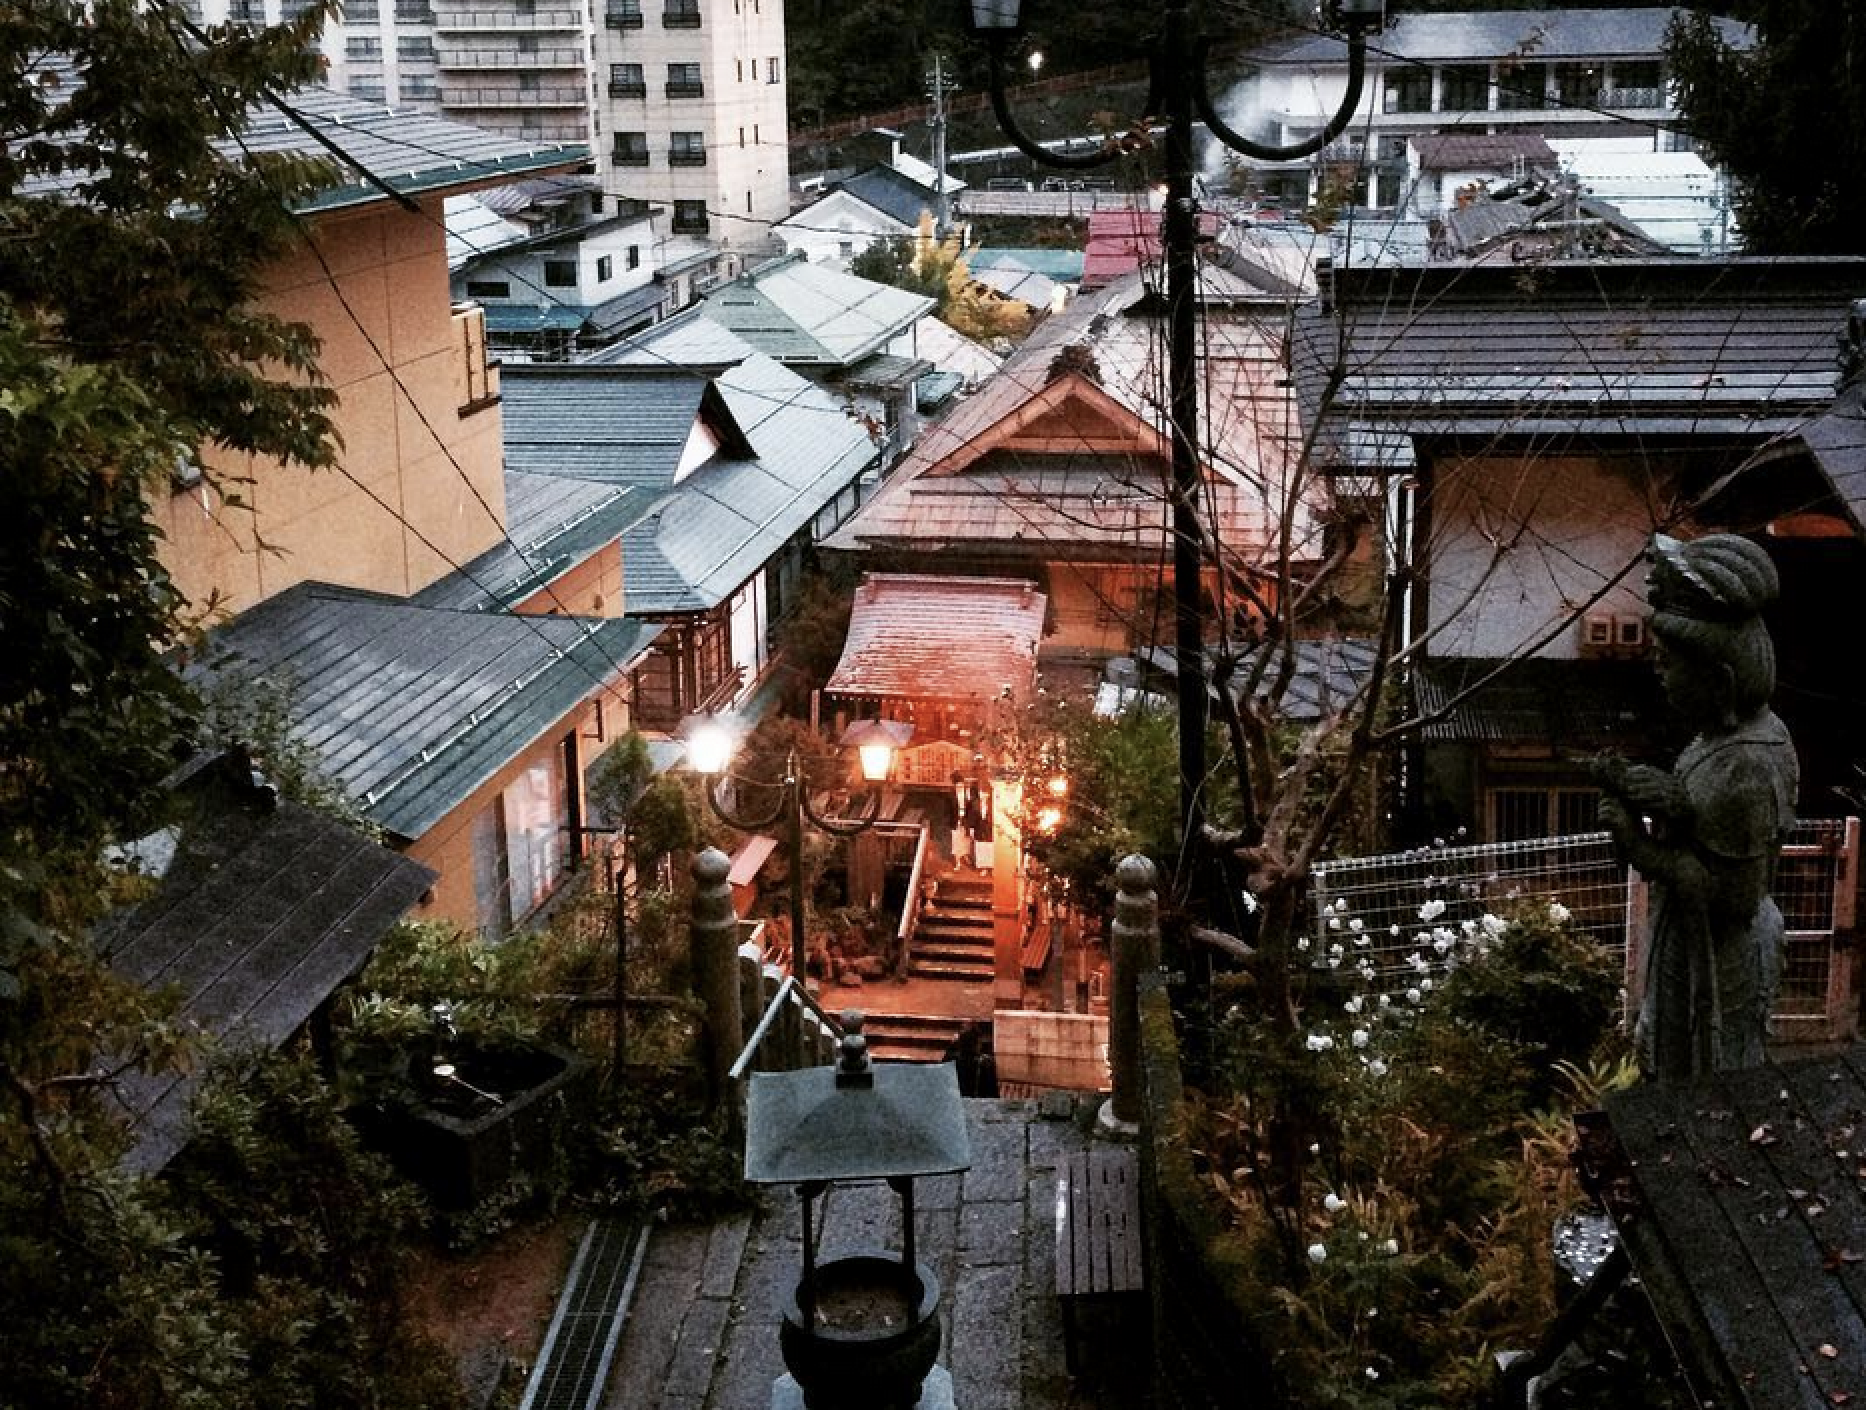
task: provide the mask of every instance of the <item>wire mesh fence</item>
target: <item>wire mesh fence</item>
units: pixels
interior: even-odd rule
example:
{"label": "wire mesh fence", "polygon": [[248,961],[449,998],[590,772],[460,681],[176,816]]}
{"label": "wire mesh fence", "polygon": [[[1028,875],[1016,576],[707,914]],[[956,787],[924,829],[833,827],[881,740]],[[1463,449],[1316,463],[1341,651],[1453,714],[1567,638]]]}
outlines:
{"label": "wire mesh fence", "polygon": [[[1625,966],[1629,992],[1636,1001],[1639,938],[1644,932],[1646,885],[1615,858],[1608,833],[1594,832],[1503,843],[1416,851],[1334,861],[1315,869],[1315,927],[1308,956],[1317,965],[1358,969],[1376,992],[1397,993],[1453,938],[1527,902],[1548,902],[1565,907],[1572,926],[1594,938]],[[1859,820],[1850,818],[1799,821],[1783,850],[1773,893],[1787,924],[1787,957],[1775,1015],[1780,1037],[1813,1039],[1844,1036],[1849,986],[1845,951],[1837,941],[1853,928]]]}

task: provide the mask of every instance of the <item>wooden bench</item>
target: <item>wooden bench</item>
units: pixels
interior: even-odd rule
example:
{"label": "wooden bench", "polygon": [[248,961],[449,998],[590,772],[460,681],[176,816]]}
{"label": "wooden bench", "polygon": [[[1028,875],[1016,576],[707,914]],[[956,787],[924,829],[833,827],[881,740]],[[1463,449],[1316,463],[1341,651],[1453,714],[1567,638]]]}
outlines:
{"label": "wooden bench", "polygon": [[1046,921],[1033,926],[1024,939],[1021,946],[1021,962],[1023,970],[1030,975],[1039,975],[1048,963],[1052,946],[1051,924]]}
{"label": "wooden bench", "polygon": [[1066,1368],[1074,1375],[1076,1368],[1075,1301],[1080,1298],[1136,1293],[1145,1289],[1137,1155],[1131,1148],[1101,1147],[1062,1155],[1056,1169],[1056,1288],[1063,1312]]}

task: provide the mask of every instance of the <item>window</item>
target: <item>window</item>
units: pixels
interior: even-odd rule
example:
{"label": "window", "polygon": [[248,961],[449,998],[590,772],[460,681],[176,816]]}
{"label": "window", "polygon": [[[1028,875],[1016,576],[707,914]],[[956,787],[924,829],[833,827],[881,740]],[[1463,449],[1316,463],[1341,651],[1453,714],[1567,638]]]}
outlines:
{"label": "window", "polygon": [[596,277],[599,282],[610,280],[613,276],[613,257],[604,254],[596,260]]}
{"label": "window", "polygon": [[854,241],[850,240],[840,240],[838,246],[838,252],[839,258],[845,261],[852,259],[855,253]]}
{"label": "window", "polygon": [[540,78],[538,74],[529,72],[518,74],[518,90],[522,93],[537,93],[540,89]]}
{"label": "window", "polygon": [[1540,64],[1525,64],[1512,67],[1500,65],[1498,83],[1498,106],[1505,110],[1538,110],[1546,107],[1547,66]]}
{"label": "window", "polygon": [[1442,71],[1440,109],[1446,112],[1474,112],[1487,110],[1490,105],[1490,71],[1488,66],[1451,66]]}
{"label": "window", "polygon": [[767,83],[776,84],[780,82],[780,65],[778,57],[774,56],[767,59]]}
{"label": "window", "polygon": [[708,228],[708,218],[704,200],[675,200],[673,204],[672,229],[680,233],[705,233]]}
{"label": "window", "polygon": [[345,39],[345,56],[351,60],[373,59],[380,58],[383,49],[379,38],[352,35]]}
{"label": "window", "polygon": [[677,167],[703,166],[706,162],[704,133],[696,131],[674,131],[670,135],[669,165]]}
{"label": "window", "polygon": [[735,81],[740,82],[744,82],[744,77],[743,60],[735,58]]}
{"label": "window", "polygon": [[1557,65],[1554,71],[1556,94],[1559,105],[1566,107],[1591,107],[1598,103],[1600,96],[1599,72],[1593,65],[1577,64]]}
{"label": "window", "polygon": [[646,88],[643,66],[638,63],[615,63],[610,65],[609,92],[611,96],[645,98]]}
{"label": "window", "polygon": [[538,41],[535,35],[518,35],[516,39],[516,50],[522,54],[536,54],[538,50]]}
{"label": "window", "polygon": [[646,133],[639,131],[626,131],[614,133],[612,163],[617,166],[647,166],[650,160]]}
{"label": "window", "polygon": [[344,20],[347,26],[367,23],[373,24],[379,21],[378,0],[350,0],[344,7]]}
{"label": "window", "polygon": [[544,263],[544,282],[547,288],[575,288],[577,284],[577,266],[575,260],[558,260],[546,259]]}
{"label": "window", "polygon": [[399,58],[403,60],[432,60],[436,57],[432,37],[424,35],[405,36],[397,38],[397,50]]}
{"label": "window", "polygon": [[413,23],[430,24],[434,23],[434,14],[429,0],[396,0],[395,9],[396,21]]}
{"label": "window", "polygon": [[498,280],[469,280],[466,284],[466,291],[469,298],[480,299],[505,299],[510,297],[510,281]]}
{"label": "window", "polygon": [[752,139],[754,145],[758,145],[761,141],[759,133],[759,125],[754,122],[752,130]]}
{"label": "window", "polygon": [[669,63],[666,90],[668,98],[703,96],[704,90],[701,74],[701,65],[696,62]]}
{"label": "window", "polygon": [[371,81],[355,81],[351,83],[349,90],[351,97],[368,101],[383,101],[385,97],[385,87],[381,81],[373,80]]}
{"label": "window", "polygon": [[627,248],[625,258],[625,268],[632,271],[640,266],[640,253],[639,246],[632,245]]}
{"label": "window", "polygon": [[741,125],[738,130],[738,144],[741,149],[744,149],[746,145],[746,129]]}
{"label": "window", "polygon": [[1407,66],[1388,74],[1385,81],[1385,112],[1390,113],[1430,111],[1432,82],[1430,69]]}
{"label": "window", "polygon": [[616,29],[643,28],[644,20],[640,0],[607,0],[605,11],[605,26]]}
{"label": "window", "polygon": [[1661,62],[1656,61],[1626,61],[1613,64],[1609,86],[1602,90],[1603,106],[1618,108],[1660,108],[1664,106],[1664,81]]}
{"label": "window", "polygon": [[432,102],[438,99],[438,87],[434,75],[414,74],[403,75],[400,84],[400,94],[403,101],[416,102]]}
{"label": "window", "polygon": [[699,0],[666,0],[663,16],[664,28],[697,28],[701,26],[701,18]]}
{"label": "window", "polygon": [[480,930],[487,939],[498,939],[547,897],[567,870],[570,858],[570,800],[566,780],[566,749],[553,749],[548,759],[530,765],[475,819],[473,833],[475,893]]}
{"label": "window", "polygon": [[1487,789],[1486,802],[1488,841],[1508,842],[1594,831],[1600,795],[1597,789],[1585,788],[1519,786]]}

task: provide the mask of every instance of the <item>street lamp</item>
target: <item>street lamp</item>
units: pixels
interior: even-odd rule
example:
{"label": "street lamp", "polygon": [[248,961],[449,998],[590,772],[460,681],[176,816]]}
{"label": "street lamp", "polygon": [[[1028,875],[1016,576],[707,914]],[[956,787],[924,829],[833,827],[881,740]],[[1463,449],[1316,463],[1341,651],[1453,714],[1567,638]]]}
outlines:
{"label": "street lamp", "polygon": [[[1195,114],[1224,146],[1262,161],[1294,160],[1318,152],[1346,128],[1359,104],[1364,88],[1367,35],[1384,24],[1385,0],[1333,0],[1329,10],[1347,32],[1349,73],[1346,91],[1335,115],[1310,139],[1282,146],[1263,145],[1236,132],[1217,113],[1206,86],[1204,44],[1192,34],[1187,0],[1165,0],[1163,31],[1152,47],[1147,113],[1165,120],[1164,162],[1167,180],[1163,236],[1167,275],[1169,400],[1171,435],[1173,570],[1181,812],[1186,838],[1179,851],[1183,878],[1197,855],[1193,842],[1202,827],[1205,756],[1206,685],[1203,662],[1200,568],[1205,542],[1199,514],[1196,288],[1197,206],[1193,188],[1192,136]],[[1005,90],[1005,61],[1013,39],[1024,33],[1021,0],[969,0],[970,29],[989,45],[991,102],[998,122],[1013,145],[1035,162],[1064,169],[1091,169],[1117,160],[1126,148],[1120,143],[1085,155],[1051,152],[1025,134],[1011,113]]]}
{"label": "street lamp", "polygon": [[[849,838],[868,830],[878,820],[882,799],[879,786],[872,791],[865,815],[855,819],[831,819],[815,811],[799,753],[794,747],[789,750],[782,779],[776,783],[750,786],[774,789],[777,795],[770,809],[754,817],[741,814],[724,802],[721,787],[738,740],[726,723],[715,716],[695,716],[681,727],[690,765],[706,778],[709,803],[720,818],[739,831],[758,832],[781,823],[786,824],[790,872],[791,971],[801,984],[807,977],[807,950],[805,938],[803,840],[805,820],[830,836]],[[841,746],[856,748],[864,780],[878,785],[890,775],[895,752],[913,735],[912,723],[863,719],[852,724],[841,737]]]}

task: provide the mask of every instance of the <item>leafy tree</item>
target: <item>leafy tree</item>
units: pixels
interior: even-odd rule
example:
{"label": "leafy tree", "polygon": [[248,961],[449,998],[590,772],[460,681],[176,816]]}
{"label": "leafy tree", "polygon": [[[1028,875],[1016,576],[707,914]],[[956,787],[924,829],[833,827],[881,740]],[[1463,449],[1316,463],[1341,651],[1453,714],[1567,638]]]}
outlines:
{"label": "leafy tree", "polygon": [[1758,42],[1750,51],[1731,47],[1706,14],[1679,15],[1668,34],[1667,51],[1684,126],[1735,179],[1735,207],[1748,251],[1782,256],[1866,252],[1866,190],[1857,177],[1866,160],[1866,17],[1857,6],[1818,0],[1751,0],[1728,8],[1754,25]]}

